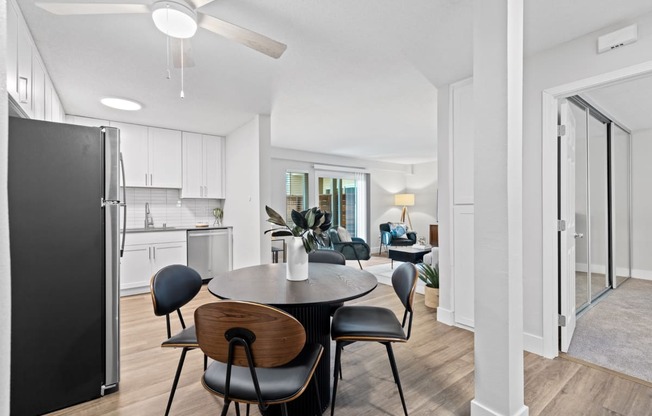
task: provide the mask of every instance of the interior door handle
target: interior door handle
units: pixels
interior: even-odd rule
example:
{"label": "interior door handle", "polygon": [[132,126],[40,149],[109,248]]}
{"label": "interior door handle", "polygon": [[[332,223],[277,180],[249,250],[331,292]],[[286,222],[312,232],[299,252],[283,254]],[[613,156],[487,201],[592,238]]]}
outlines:
{"label": "interior door handle", "polygon": [[579,239],[578,238],[580,239],[584,237],[584,234],[582,233],[575,233],[574,236],[575,239]]}

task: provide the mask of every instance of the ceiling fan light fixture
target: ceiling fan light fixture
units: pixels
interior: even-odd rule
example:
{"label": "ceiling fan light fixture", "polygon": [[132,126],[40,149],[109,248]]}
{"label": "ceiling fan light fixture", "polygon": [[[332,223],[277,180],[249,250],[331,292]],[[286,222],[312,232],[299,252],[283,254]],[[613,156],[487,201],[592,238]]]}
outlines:
{"label": "ceiling fan light fixture", "polygon": [[139,111],[143,106],[139,103],[134,101],[121,98],[109,97],[105,97],[100,100],[101,103],[106,106],[111,108],[128,111]]}
{"label": "ceiling fan light fixture", "polygon": [[171,37],[184,39],[193,37],[197,29],[197,22],[196,13],[182,1],[168,0],[155,2],[152,6],[152,17],[156,27],[163,33]]}

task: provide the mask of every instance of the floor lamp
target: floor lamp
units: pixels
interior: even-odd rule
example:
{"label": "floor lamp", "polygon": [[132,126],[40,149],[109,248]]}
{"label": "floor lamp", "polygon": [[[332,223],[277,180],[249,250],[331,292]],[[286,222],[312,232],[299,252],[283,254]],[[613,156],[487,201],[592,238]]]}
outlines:
{"label": "floor lamp", "polygon": [[413,229],[407,207],[410,206],[414,206],[415,200],[415,194],[395,194],[395,206],[402,206],[402,212],[400,220],[401,223],[405,223],[406,215],[409,227],[410,231]]}

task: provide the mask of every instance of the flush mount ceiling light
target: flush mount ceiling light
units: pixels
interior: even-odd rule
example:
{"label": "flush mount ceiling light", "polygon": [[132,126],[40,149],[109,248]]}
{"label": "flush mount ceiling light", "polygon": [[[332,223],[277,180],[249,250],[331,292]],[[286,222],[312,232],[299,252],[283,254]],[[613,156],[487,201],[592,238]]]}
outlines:
{"label": "flush mount ceiling light", "polygon": [[152,13],[152,17],[156,27],[163,33],[171,37],[184,39],[193,37],[197,29],[197,14],[183,2],[174,0],[165,0],[154,3],[151,7]]}
{"label": "flush mount ceiling light", "polygon": [[120,98],[108,97],[100,99],[100,101],[103,105],[116,109],[128,111],[136,111],[141,109],[142,105],[134,101]]}

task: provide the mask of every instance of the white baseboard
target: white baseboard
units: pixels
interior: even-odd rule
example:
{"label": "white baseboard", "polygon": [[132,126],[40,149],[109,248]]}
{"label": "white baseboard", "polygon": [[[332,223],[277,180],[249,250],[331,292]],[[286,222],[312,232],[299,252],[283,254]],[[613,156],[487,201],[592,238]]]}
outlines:
{"label": "white baseboard", "polygon": [[[471,402],[471,416],[503,416],[506,414],[501,412],[497,412],[481,404],[474,398]],[[524,405],[523,406],[510,415],[508,416],[525,416],[529,415],[529,408]]]}
{"label": "white baseboard", "polygon": [[543,337],[524,332],[523,337],[523,346],[524,350],[538,355],[543,356]]}
{"label": "white baseboard", "polygon": [[127,287],[121,287],[120,294],[121,297],[134,295],[146,293],[149,293],[150,291],[149,285],[145,286]]}
{"label": "white baseboard", "polygon": [[437,309],[437,318],[438,322],[440,322],[450,326],[452,326],[455,324],[454,319],[454,315],[453,311],[444,308],[440,306]]}
{"label": "white baseboard", "polygon": [[634,278],[645,280],[652,280],[652,271],[648,270],[634,269],[631,270],[632,276]]}

